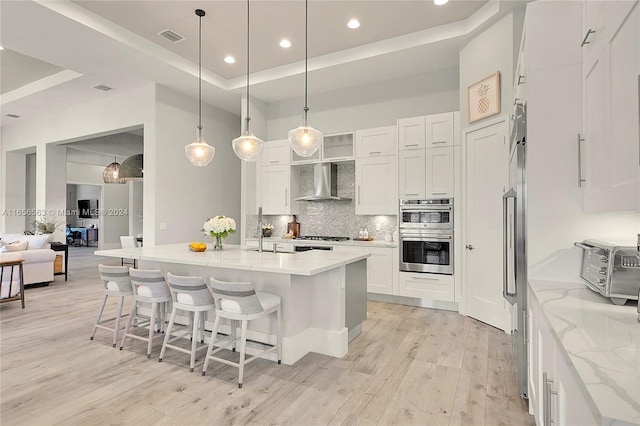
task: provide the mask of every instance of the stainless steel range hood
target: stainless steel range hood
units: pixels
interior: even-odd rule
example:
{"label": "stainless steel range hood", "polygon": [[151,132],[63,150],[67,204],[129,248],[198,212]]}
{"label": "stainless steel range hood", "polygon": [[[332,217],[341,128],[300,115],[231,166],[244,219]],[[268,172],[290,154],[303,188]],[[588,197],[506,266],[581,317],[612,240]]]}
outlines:
{"label": "stainless steel range hood", "polygon": [[297,198],[296,201],[303,201],[340,200],[351,200],[351,198],[339,197],[337,195],[337,165],[333,163],[316,163],[314,166],[314,195]]}

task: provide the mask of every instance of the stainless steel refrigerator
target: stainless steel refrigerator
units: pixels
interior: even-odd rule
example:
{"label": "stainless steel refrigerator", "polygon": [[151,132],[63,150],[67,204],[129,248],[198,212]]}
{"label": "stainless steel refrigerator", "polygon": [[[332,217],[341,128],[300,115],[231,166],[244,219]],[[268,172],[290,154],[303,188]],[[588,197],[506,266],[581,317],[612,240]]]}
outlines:
{"label": "stainless steel refrigerator", "polygon": [[528,399],[528,372],[527,303],[527,262],[526,237],[526,104],[519,104],[515,105],[510,142],[510,189],[503,195],[504,245],[504,261],[503,296],[513,307],[514,317],[512,323],[512,342],[516,364],[516,370],[518,391],[521,397]]}

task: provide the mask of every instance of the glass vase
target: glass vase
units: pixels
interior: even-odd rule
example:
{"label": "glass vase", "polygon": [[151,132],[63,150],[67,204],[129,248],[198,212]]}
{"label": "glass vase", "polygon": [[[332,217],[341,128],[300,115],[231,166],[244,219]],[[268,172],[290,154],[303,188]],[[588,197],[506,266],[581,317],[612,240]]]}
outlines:
{"label": "glass vase", "polygon": [[224,241],[222,237],[220,236],[214,236],[214,239],[213,250],[222,250],[223,248],[223,243]]}

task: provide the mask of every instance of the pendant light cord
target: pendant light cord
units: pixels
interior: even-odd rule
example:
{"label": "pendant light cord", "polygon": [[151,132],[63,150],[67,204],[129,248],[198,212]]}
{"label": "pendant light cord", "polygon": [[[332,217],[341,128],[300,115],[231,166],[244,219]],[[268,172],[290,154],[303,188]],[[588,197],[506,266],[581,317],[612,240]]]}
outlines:
{"label": "pendant light cord", "polygon": [[198,90],[199,100],[199,107],[198,111],[199,117],[198,127],[199,133],[199,138],[201,138],[202,125],[201,121],[202,111],[202,78],[201,74],[202,48],[202,17],[206,13],[202,10],[198,9],[196,13],[199,17],[199,76],[198,74],[199,82]]}
{"label": "pendant light cord", "polygon": [[250,120],[249,111],[249,81],[250,61],[249,63],[250,55],[250,3],[249,5],[250,0],[247,0],[247,81],[246,112],[246,131],[249,132],[249,124]]}
{"label": "pendant light cord", "polygon": [[308,95],[307,88],[308,84],[307,80],[308,70],[308,63],[307,65],[308,59],[308,0],[305,0],[305,100],[304,113],[305,123],[307,120],[307,113],[309,109],[308,106]]}

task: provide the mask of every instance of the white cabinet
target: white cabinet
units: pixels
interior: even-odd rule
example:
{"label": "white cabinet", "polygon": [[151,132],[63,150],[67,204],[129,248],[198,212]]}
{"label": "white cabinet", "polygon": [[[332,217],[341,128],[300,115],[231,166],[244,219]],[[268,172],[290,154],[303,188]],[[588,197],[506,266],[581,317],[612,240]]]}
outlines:
{"label": "white cabinet", "polygon": [[530,410],[535,415],[537,425],[555,424],[560,425],[589,425],[597,423],[574,375],[566,360],[563,350],[557,343],[552,331],[547,323],[541,306],[531,291],[529,291],[529,363],[529,398]]}
{"label": "white cabinet", "polygon": [[427,198],[442,197],[454,197],[454,146],[426,149],[426,194]]}
{"label": "white cabinet", "polygon": [[354,152],[355,148],[353,131],[345,133],[340,133],[324,135],[323,142],[320,149],[310,157],[302,157],[297,155],[295,151],[291,150],[291,164],[298,164],[312,163],[326,161],[336,162],[354,160],[355,157]]}
{"label": "white cabinet", "polygon": [[454,301],[455,288],[453,275],[431,274],[423,273],[399,272],[398,291],[399,295],[403,296],[428,299],[433,300]]}
{"label": "white cabinet", "polygon": [[426,146],[426,140],[425,119],[424,115],[419,117],[416,117],[400,119],[397,121],[398,131],[398,150],[419,149],[424,149]]}
{"label": "white cabinet", "polygon": [[397,169],[397,145],[396,141],[397,125],[377,128],[360,130],[356,131],[356,174],[355,179],[356,193],[355,214],[360,215],[397,215],[397,180],[398,176]]}
{"label": "white cabinet", "polygon": [[[601,44],[597,57],[590,58],[591,53],[584,54],[590,59],[583,63],[583,119],[584,151],[581,169],[584,181],[584,209],[588,212],[611,211],[640,211],[640,165],[638,92],[640,83],[640,7],[637,2],[629,14],[629,5],[634,2],[603,2],[600,8],[605,11],[601,30],[592,35]],[[594,46],[584,46],[589,52],[593,52]],[[586,11],[593,5],[585,5]]]}
{"label": "white cabinet", "polygon": [[414,150],[400,150],[398,154],[399,172],[399,182],[398,197],[404,199],[418,199],[423,198],[426,191],[426,149],[416,149]]}
{"label": "white cabinet", "polygon": [[288,140],[280,140],[276,141],[266,141],[260,159],[261,166],[278,165],[290,164],[290,145]]}
{"label": "white cabinet", "polygon": [[446,112],[448,113],[435,114],[426,116],[426,148],[433,148],[445,146],[454,146],[454,112]]}
{"label": "white cabinet", "polygon": [[384,127],[374,128],[356,131],[356,152],[357,158],[362,158],[376,156],[386,156],[391,155],[395,156],[397,153],[397,144],[396,140],[397,126],[388,126]]}
{"label": "white cabinet", "polygon": [[387,155],[365,158],[358,158],[356,161],[355,179],[356,189],[355,211],[356,215],[396,215],[398,210],[397,183],[397,157],[394,155]]}
{"label": "white cabinet", "polygon": [[343,252],[358,253],[371,253],[367,260],[367,292],[371,293],[386,294],[390,295],[393,294],[393,290],[394,266],[397,270],[397,263],[393,263],[393,249],[389,247],[369,247],[347,246],[335,246],[334,250]]}
{"label": "white cabinet", "polygon": [[[276,244],[276,250],[279,252],[293,252],[293,244],[291,243],[274,242],[267,238],[263,238],[263,251],[273,251],[274,244]],[[259,244],[257,240],[246,240],[246,246],[249,248],[258,248]]]}
{"label": "white cabinet", "polygon": [[297,213],[297,202],[293,201],[298,197],[298,177],[299,171],[291,169],[290,164],[290,149],[288,140],[266,141],[265,146],[259,162],[259,166],[257,172],[257,192],[256,197],[258,206],[262,206],[264,214],[292,214]]}

